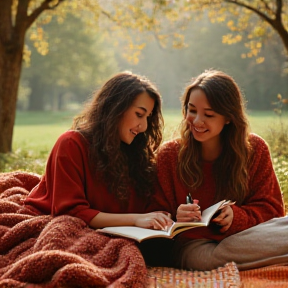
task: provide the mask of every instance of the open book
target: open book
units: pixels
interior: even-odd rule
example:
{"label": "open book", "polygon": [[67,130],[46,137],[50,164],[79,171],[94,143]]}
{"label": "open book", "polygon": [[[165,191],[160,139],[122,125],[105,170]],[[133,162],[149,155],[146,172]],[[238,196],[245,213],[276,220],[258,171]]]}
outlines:
{"label": "open book", "polygon": [[171,238],[171,239],[181,232],[188,230],[192,228],[207,226],[209,225],[211,219],[216,212],[229,205],[232,205],[236,202],[232,202],[229,200],[223,200],[215,204],[202,211],[201,220],[196,222],[175,222],[169,227],[167,231],[142,228],[134,226],[124,226],[110,227],[106,227],[102,229],[98,229],[97,231],[113,235],[116,235],[124,237],[133,239],[139,242],[148,239],[160,237]]}

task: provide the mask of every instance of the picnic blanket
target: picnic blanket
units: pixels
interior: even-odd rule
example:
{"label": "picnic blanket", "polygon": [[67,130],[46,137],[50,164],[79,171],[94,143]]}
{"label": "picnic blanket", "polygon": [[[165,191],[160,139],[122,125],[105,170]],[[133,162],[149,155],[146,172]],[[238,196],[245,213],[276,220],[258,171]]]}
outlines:
{"label": "picnic blanket", "polygon": [[[264,288],[268,287],[279,288],[288,287],[288,267],[284,258],[281,265],[272,265],[265,267],[247,270],[239,271],[239,267],[231,260],[216,269],[205,271],[191,271],[181,270],[169,267],[146,267],[145,262],[136,244],[132,240],[104,235],[90,228],[80,219],[66,215],[54,217],[47,215],[38,216],[24,206],[23,201],[30,191],[40,180],[40,175],[24,172],[11,172],[9,173],[0,173],[0,287],[34,288],[39,287],[49,288],[80,287],[152,287],[164,288],[175,287],[219,287]],[[282,226],[284,229],[286,220],[282,219]]]}
{"label": "picnic blanket", "polygon": [[272,265],[255,269],[244,270],[239,272],[237,266],[234,262],[230,262],[221,267],[207,271],[192,271],[177,269],[169,267],[149,267],[150,283],[157,283],[150,287],[165,288],[185,288],[183,287],[198,288],[222,287],[229,288],[288,288],[288,266],[284,265]]}
{"label": "picnic blanket", "polygon": [[37,216],[23,205],[23,201],[28,193],[39,181],[39,175],[21,172],[0,173],[0,287],[104,287],[146,287],[147,281],[147,270],[144,259],[135,243],[131,240],[104,235],[90,228],[80,219],[66,215],[54,217],[47,215]]}
{"label": "picnic blanket", "polygon": [[283,264],[277,264],[275,265],[271,265],[255,269],[240,271],[241,284],[241,288],[288,288],[288,266]]}

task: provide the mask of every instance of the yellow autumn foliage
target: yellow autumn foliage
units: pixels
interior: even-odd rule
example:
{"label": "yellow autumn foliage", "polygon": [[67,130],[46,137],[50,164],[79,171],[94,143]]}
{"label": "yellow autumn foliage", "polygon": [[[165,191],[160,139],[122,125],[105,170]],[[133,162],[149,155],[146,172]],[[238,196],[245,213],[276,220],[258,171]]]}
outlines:
{"label": "yellow autumn foliage", "polygon": [[[49,51],[48,39],[45,33],[45,29],[40,29],[52,20],[52,16],[57,17],[58,23],[64,23],[67,14],[72,13],[83,21],[87,27],[87,34],[99,29],[106,35],[113,39],[113,33],[121,34],[126,50],[127,57],[134,63],[144,47],[131,37],[131,31],[143,34],[153,34],[163,47],[167,47],[168,43],[175,48],[182,48],[187,46],[182,32],[186,27],[191,19],[197,20],[207,15],[212,23],[226,23],[230,32],[222,36],[222,43],[230,45],[243,41],[246,45],[247,53],[242,53],[241,58],[248,57],[256,57],[256,63],[261,64],[265,59],[260,56],[263,39],[275,34],[269,22],[265,20],[265,16],[275,20],[276,3],[281,3],[275,0],[265,3],[261,0],[236,0],[232,1],[220,0],[179,0],[175,1],[131,0],[68,0],[64,1],[54,0],[49,3],[50,7],[56,6],[54,9],[46,10],[39,16],[30,29],[30,39],[34,41],[39,52],[43,55]],[[287,32],[288,26],[288,2],[282,1],[282,23]],[[43,0],[30,0],[28,14],[30,15],[46,1]],[[19,0],[13,0],[13,16],[15,21],[16,13]],[[29,59],[29,54],[26,53],[25,59]]]}

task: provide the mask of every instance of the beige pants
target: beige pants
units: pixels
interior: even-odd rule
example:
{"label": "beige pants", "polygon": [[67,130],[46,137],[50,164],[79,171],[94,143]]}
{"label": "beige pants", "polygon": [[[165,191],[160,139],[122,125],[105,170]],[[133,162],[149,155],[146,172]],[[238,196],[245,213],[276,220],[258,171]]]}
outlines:
{"label": "beige pants", "polygon": [[181,240],[177,239],[174,246],[173,255],[174,263],[180,268],[198,270],[212,270],[224,265],[229,262],[235,262],[239,270],[243,270],[261,267],[276,264],[288,264],[288,217],[282,217],[280,218],[275,218],[243,231],[228,237],[219,243],[214,241],[205,239],[195,240],[191,240],[185,243]]}

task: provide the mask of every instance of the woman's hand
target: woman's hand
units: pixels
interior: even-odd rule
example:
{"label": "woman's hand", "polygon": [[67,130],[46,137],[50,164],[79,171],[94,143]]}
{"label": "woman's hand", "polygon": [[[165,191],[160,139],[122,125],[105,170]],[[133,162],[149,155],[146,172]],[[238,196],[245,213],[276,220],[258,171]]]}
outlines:
{"label": "woman's hand", "polygon": [[219,231],[222,233],[226,232],[228,230],[232,223],[234,215],[233,210],[231,207],[232,206],[227,206],[222,209],[220,214],[214,219],[211,221],[218,225],[222,227],[221,228]]}
{"label": "woman's hand", "polygon": [[173,222],[170,214],[164,211],[155,211],[157,212],[153,212],[144,214],[137,214],[137,216],[135,222],[135,226],[141,227],[144,228],[159,230],[167,230],[167,228],[171,226]]}
{"label": "woman's hand", "polygon": [[201,210],[199,205],[194,202],[193,204],[182,204],[178,207],[176,217],[177,221],[182,222],[187,222],[200,221],[201,219]]}

